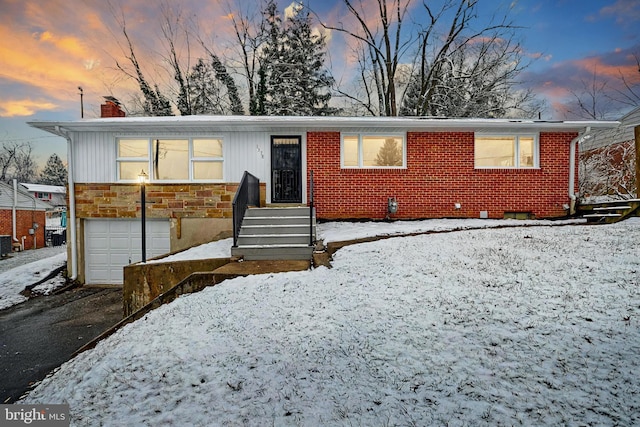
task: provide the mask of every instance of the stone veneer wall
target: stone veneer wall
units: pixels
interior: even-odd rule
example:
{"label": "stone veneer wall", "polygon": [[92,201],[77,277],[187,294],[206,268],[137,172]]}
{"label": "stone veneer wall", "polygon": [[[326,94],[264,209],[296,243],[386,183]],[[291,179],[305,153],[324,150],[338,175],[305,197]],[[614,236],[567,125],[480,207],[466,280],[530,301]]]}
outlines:
{"label": "stone veneer wall", "polygon": [[[146,218],[232,218],[232,201],[238,186],[238,183],[214,183],[210,184],[147,184],[146,189]],[[78,218],[135,218],[140,217],[140,186],[135,184],[91,184],[75,183],[76,213]],[[261,203],[264,203],[265,192],[265,184],[261,183]]]}
{"label": "stone veneer wall", "polygon": [[[219,238],[229,237],[232,232],[232,202],[239,183],[213,183],[209,184],[147,184],[146,189],[146,217],[172,219],[170,248],[172,252],[181,250]],[[85,283],[84,237],[84,228],[83,219],[92,218],[140,218],[140,186],[136,184],[105,184],[75,183],[76,215],[79,220],[77,239],[78,251],[78,282]],[[260,183],[260,201],[262,207],[266,204],[266,183]]]}

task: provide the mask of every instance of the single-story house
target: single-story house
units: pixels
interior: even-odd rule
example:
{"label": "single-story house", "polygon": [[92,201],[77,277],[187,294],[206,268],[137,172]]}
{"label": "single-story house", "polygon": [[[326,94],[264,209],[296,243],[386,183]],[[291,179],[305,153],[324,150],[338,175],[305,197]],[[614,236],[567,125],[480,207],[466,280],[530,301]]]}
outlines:
{"label": "single-story house", "polygon": [[30,249],[41,248],[45,246],[45,226],[46,222],[45,215],[46,211],[52,209],[51,205],[45,202],[39,200],[23,190],[15,182],[15,186],[0,182],[0,235],[11,236],[12,243],[19,244],[21,249]]}
{"label": "single-story house", "polygon": [[[181,116],[177,117],[113,117],[61,122],[33,122],[29,125],[68,139],[69,198],[68,234],[70,273],[84,283],[122,283],[122,266],[140,260],[141,220],[139,175],[143,170],[150,180],[146,186],[147,252],[150,257],[231,235],[232,200],[245,170],[260,180],[263,204],[308,204],[311,172],[314,178],[314,202],[318,220],[356,219],[469,217],[484,218],[525,217],[548,218],[566,216],[576,198],[577,142],[593,129],[617,127],[617,121],[539,121],[535,120],[356,117]],[[394,197],[398,210],[390,216],[387,204]]]}

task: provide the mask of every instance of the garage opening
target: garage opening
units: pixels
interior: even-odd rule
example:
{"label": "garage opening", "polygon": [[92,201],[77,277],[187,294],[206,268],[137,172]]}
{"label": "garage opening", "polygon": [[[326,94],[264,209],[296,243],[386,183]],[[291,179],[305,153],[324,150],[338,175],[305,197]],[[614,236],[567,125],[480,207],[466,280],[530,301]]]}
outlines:
{"label": "garage opening", "polygon": [[[139,219],[86,219],[84,223],[85,273],[85,284],[123,284],[123,266],[141,261],[141,224]],[[146,239],[147,259],[162,255],[170,252],[170,220],[146,220]]]}

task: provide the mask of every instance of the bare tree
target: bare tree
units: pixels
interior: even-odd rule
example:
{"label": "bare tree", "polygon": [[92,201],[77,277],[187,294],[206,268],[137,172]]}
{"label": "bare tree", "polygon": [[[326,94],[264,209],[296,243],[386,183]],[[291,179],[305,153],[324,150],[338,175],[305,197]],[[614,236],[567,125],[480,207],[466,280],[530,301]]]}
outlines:
{"label": "bare tree", "polygon": [[137,82],[143,97],[142,102],[142,106],[144,114],[154,116],[163,116],[172,115],[170,101],[161,93],[157,83],[153,89],[145,77],[143,73],[135,52],[133,43],[127,31],[125,15],[121,9],[119,15],[111,6],[112,13],[118,24],[126,43],[126,47],[121,47],[125,56],[133,67],[133,71],[116,60],[116,67],[123,73]]}
{"label": "bare tree", "polygon": [[571,94],[574,99],[567,109],[569,115],[584,119],[594,119],[592,120],[604,119],[615,111],[614,101],[606,94],[609,84],[608,80],[598,75],[597,71],[597,67],[594,67],[591,77],[588,79],[581,79],[580,83],[582,87],[578,90],[570,90]]}
{"label": "bare tree", "polygon": [[[257,94],[259,61],[258,55],[264,42],[265,32],[265,23],[260,12],[265,8],[258,8],[253,4],[245,2],[238,2],[235,10],[229,5],[229,14],[233,27],[235,36],[238,43],[236,51],[239,55],[241,64],[242,74],[247,86],[249,102],[249,115],[256,115],[258,111],[258,99]],[[249,6],[242,10],[242,5]]]}
{"label": "bare tree", "polygon": [[[190,77],[194,74],[190,67],[192,56],[192,38],[197,39],[202,49],[200,53],[209,57],[214,76],[226,89],[226,94],[229,98],[230,113],[235,114],[244,114],[239,92],[232,77],[212,47],[203,41],[196,21],[185,19],[179,5],[163,2],[161,6],[161,20],[158,25],[160,32],[159,37],[163,46],[160,52],[155,52],[156,57],[161,58],[155,69],[165,73],[168,80],[163,86],[162,92],[158,83],[151,85],[144,73],[134,47],[134,41],[128,32],[124,12],[115,8],[109,3],[112,14],[120,30],[124,42],[118,44],[129,64],[124,64],[114,58],[117,70],[137,82],[142,96],[133,96],[132,101],[139,106],[143,114],[155,116],[172,115],[172,101],[181,115],[194,114],[191,96],[192,92]],[[170,94],[171,100],[163,94],[163,90]]]}
{"label": "bare tree", "polygon": [[580,80],[580,89],[570,91],[573,99],[568,108],[568,116],[586,119],[609,119],[616,118],[628,109],[640,106],[640,55],[633,54],[638,72],[626,76],[620,68],[617,78],[611,78],[599,73],[597,67],[593,68],[590,78]]}
{"label": "bare tree", "polygon": [[9,170],[14,164],[16,155],[22,146],[23,145],[11,140],[10,142],[4,142],[0,150],[0,182],[7,182],[7,175]]}
{"label": "bare tree", "polygon": [[351,17],[357,22],[354,29],[342,21],[335,25],[323,24],[326,29],[341,32],[356,41],[358,45],[356,53],[360,69],[360,81],[364,93],[364,97],[355,96],[339,89],[339,93],[357,103],[372,115],[396,116],[398,112],[396,78],[401,59],[411,46],[416,37],[415,33],[405,37],[402,29],[407,12],[412,0],[391,0],[391,5],[385,0],[376,0],[376,17],[372,21],[367,18],[362,0],[343,0]]}
{"label": "bare tree", "polygon": [[214,50],[201,41],[201,44],[204,50],[208,53],[215,75],[216,79],[220,81],[225,86],[229,100],[230,112],[235,115],[244,115],[244,107],[243,107],[238,88],[233,78],[220,58],[214,51]]}
{"label": "bare tree", "polygon": [[633,75],[632,77],[626,77],[620,70],[619,75],[619,79],[625,90],[617,90],[617,94],[616,99],[622,104],[633,107],[636,107],[640,105],[640,54],[637,53],[632,56],[634,57],[638,73]]}
{"label": "bare tree", "polygon": [[38,168],[32,155],[32,148],[31,144],[24,144],[17,152],[14,160],[15,162],[14,172],[10,178],[14,178],[18,180],[18,182],[23,182],[28,183],[36,181],[38,176]]}
{"label": "bare tree", "polygon": [[[502,16],[496,14],[488,23],[479,25],[478,0],[445,0],[436,7],[432,1],[419,3],[414,0],[376,0],[376,19],[366,15],[363,0],[343,0],[350,15],[357,23],[355,30],[342,23],[325,27],[345,34],[358,44],[356,55],[359,66],[360,92],[354,95],[341,90],[340,93],[358,103],[371,114],[395,116],[401,113],[413,115],[436,115],[497,117],[524,107],[534,98],[530,92],[518,91],[516,77],[527,65],[523,60],[521,45],[516,40],[517,27],[508,18],[508,11]],[[407,21],[408,11],[415,7],[422,7],[428,19],[420,24]]]}
{"label": "bare tree", "polygon": [[[178,86],[177,91],[175,95],[177,108],[181,115],[189,115],[193,114],[190,96],[190,87],[189,72],[191,55],[189,30],[182,18],[182,11],[178,8],[170,8],[165,4],[161,4],[163,22],[160,28],[163,35],[163,41],[165,44],[166,55],[164,59],[171,67],[173,78]],[[186,51],[183,59],[176,46],[180,41]],[[181,40],[178,35],[182,36]]]}
{"label": "bare tree", "polygon": [[15,141],[5,141],[0,148],[0,182],[6,182],[16,177],[23,182],[28,182],[37,176],[37,167],[32,155],[32,147],[30,143],[23,143]]}

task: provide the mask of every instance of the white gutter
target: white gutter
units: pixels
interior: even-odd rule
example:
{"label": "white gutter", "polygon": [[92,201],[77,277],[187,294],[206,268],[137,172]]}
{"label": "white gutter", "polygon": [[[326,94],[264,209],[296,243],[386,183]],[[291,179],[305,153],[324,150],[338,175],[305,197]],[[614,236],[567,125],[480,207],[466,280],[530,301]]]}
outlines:
{"label": "white gutter", "polygon": [[75,195],[75,189],[73,171],[73,147],[71,139],[68,133],[62,130],[60,126],[56,126],[56,132],[67,140],[67,158],[68,168],[69,200],[69,207],[67,228],[69,231],[69,238],[67,241],[71,243],[70,247],[71,261],[71,270],[68,275],[70,280],[76,280],[78,275],[78,270],[77,266],[78,262],[77,250],[76,233]]}
{"label": "white gutter", "polygon": [[17,223],[16,225],[17,220],[16,216],[17,204],[17,179],[13,179],[13,187],[14,197],[12,209],[12,233],[13,241],[18,242],[17,235]]}
{"label": "white gutter", "polygon": [[572,140],[570,144],[570,158],[569,181],[568,192],[570,200],[570,207],[569,214],[571,215],[575,214],[575,210],[577,198],[575,191],[575,177],[576,155],[576,149],[577,145],[586,139],[591,130],[591,126],[588,126],[583,133]]}
{"label": "white gutter", "polygon": [[44,121],[27,122],[29,125],[52,133],[56,127],[62,127],[68,131],[83,132],[81,131],[97,132],[101,131],[132,132],[151,131],[173,133],[177,126],[185,130],[198,131],[206,131],[213,127],[221,131],[347,131],[372,130],[379,129],[389,131],[454,131],[479,132],[501,130],[519,131],[523,132],[556,131],[578,132],[588,126],[594,129],[617,127],[619,121],[555,121],[512,119],[437,118],[391,117],[280,116],[164,116],[160,117],[131,117],[88,119],[64,122]]}

